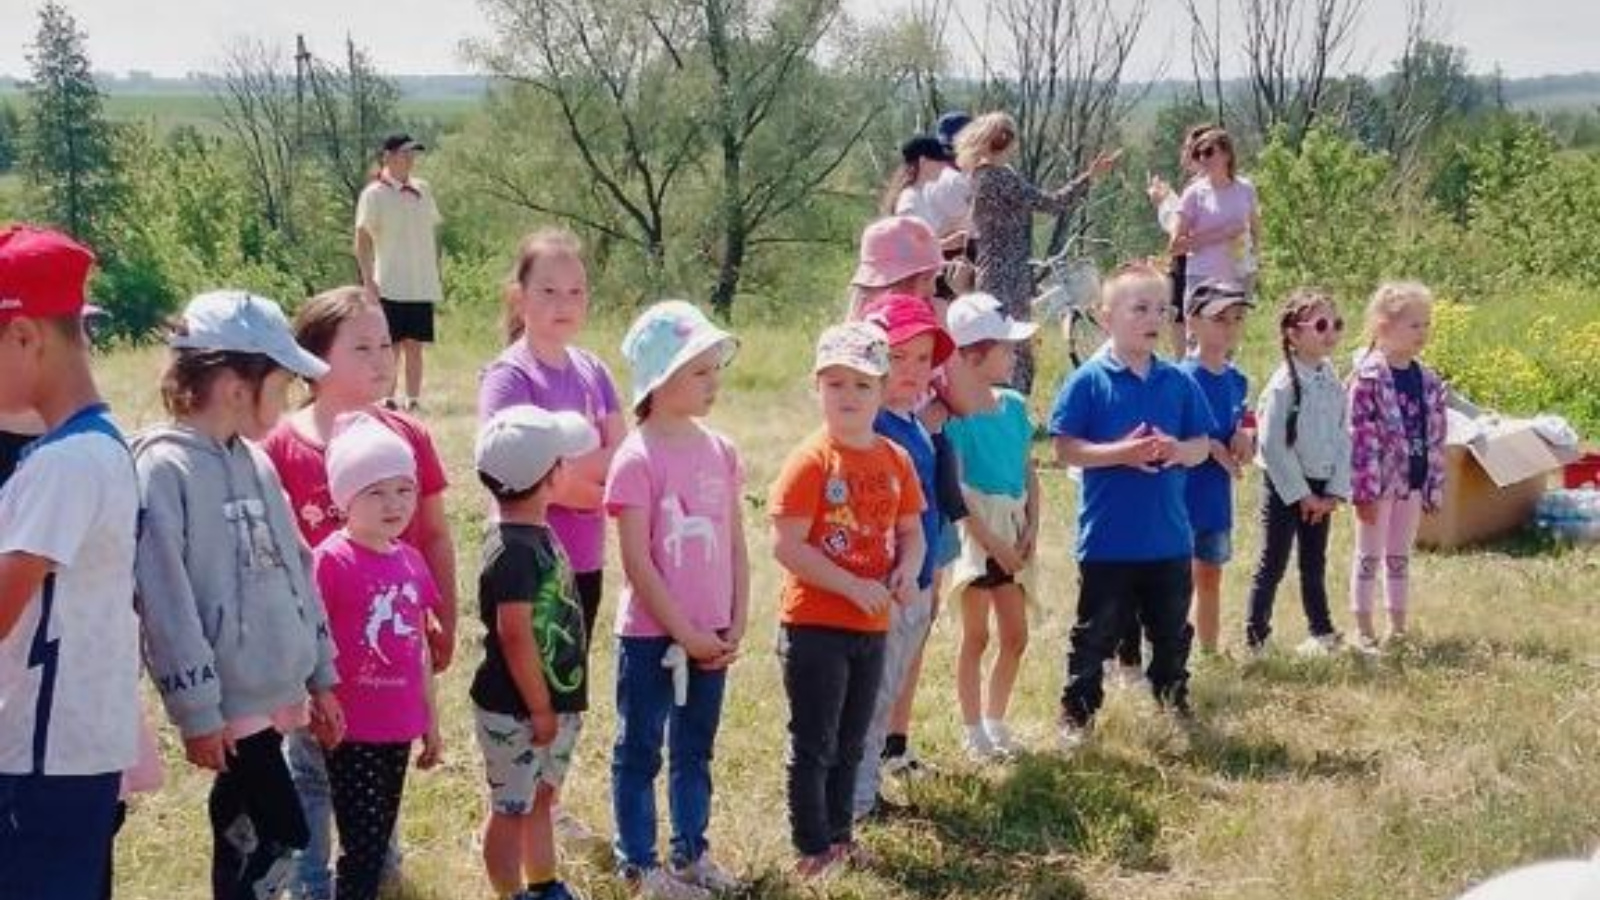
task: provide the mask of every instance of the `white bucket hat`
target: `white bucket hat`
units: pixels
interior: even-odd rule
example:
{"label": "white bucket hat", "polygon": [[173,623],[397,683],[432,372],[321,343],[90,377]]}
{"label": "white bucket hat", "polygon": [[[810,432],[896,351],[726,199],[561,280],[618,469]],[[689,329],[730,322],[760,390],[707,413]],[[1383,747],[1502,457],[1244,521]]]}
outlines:
{"label": "white bucket hat", "polygon": [[737,352],[738,340],[711,322],[699,308],[682,300],[668,300],[656,303],[644,311],[633,323],[622,341],[621,349],[632,370],[632,406],[636,411],[647,398],[679,369],[697,356],[713,348],[721,348],[719,363],[725,366]]}

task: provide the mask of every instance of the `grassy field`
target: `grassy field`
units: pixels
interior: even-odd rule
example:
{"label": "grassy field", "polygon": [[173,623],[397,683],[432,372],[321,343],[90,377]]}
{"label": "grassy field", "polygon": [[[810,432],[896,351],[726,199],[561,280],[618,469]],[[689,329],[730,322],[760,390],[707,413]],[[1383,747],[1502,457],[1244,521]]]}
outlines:
{"label": "grassy field", "polygon": [[[740,445],[749,471],[754,613],[747,658],[735,669],[720,739],[712,838],[720,859],[755,880],[754,897],[1220,900],[1442,900],[1493,871],[1533,858],[1590,852],[1600,834],[1600,620],[1600,552],[1558,552],[1529,539],[1484,552],[1421,556],[1415,568],[1416,643],[1411,651],[1370,664],[1347,658],[1303,661],[1286,654],[1248,665],[1223,660],[1198,664],[1193,682],[1199,723],[1190,733],[1173,728],[1142,695],[1113,693],[1094,743],[1070,759],[1053,754],[1052,728],[1076,586],[1071,554],[1073,497],[1065,476],[1049,473],[1036,619],[1012,720],[1037,753],[1010,767],[973,768],[960,755],[952,676],[957,635],[948,615],[936,626],[917,714],[916,743],[941,774],[910,790],[917,814],[863,830],[882,865],[811,888],[791,886],[783,790],[785,704],[772,644],[778,574],[758,506],[785,452],[817,420],[802,374],[810,357],[810,328],[748,330],[711,421]],[[455,482],[449,502],[462,565],[464,646],[442,685],[448,762],[440,771],[412,775],[403,820],[408,898],[487,898],[475,848],[484,792],[469,723],[467,683],[480,654],[472,590],[484,501],[468,472],[477,368],[494,352],[490,341],[454,338],[433,353],[428,415]],[[162,729],[170,779],[164,792],[137,800],[118,846],[119,898],[167,900],[204,897],[209,853],[204,809],[209,779],[185,764],[171,729]],[[608,750],[612,733],[612,650],[596,643],[592,713],[568,792],[568,805],[602,832],[609,827]],[[102,381],[127,425],[155,418],[157,351],[121,351],[103,362]],[[1251,514],[1244,513],[1225,595],[1226,642],[1237,659],[1244,583],[1258,542]],[[604,853],[577,854],[565,864],[567,877],[597,899],[626,896],[607,875]],[[1303,624],[1293,583],[1280,593],[1279,636],[1286,646],[1298,641]],[[1336,523],[1330,587],[1343,597],[1350,540],[1348,513]],[[614,361],[618,329],[602,326],[589,343]],[[604,616],[610,617],[618,576],[613,562]],[[1239,494],[1251,510],[1257,486],[1253,476]],[[447,318],[442,333],[460,336],[466,322]]]}

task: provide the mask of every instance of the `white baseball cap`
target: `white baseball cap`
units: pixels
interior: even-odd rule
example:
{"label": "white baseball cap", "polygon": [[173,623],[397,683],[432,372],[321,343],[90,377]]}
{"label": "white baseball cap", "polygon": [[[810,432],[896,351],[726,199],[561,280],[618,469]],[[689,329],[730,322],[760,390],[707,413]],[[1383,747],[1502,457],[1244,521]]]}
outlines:
{"label": "white baseball cap", "polygon": [[315,380],[327,373],[329,365],[296,342],[288,321],[275,301],[240,290],[229,289],[202,293],[192,298],[182,312],[186,333],[172,337],[168,342],[172,348],[263,354],[293,374]]}
{"label": "white baseball cap", "polygon": [[599,435],[585,418],[574,412],[554,412],[530,405],[516,405],[499,410],[478,431],[473,458],[477,471],[497,484],[499,493],[515,494],[529,490],[548,474],[559,460],[577,458],[600,447]]}
{"label": "white baseball cap", "polygon": [[1470,890],[1457,900],[1592,900],[1600,895],[1600,864],[1592,860],[1567,860],[1544,862],[1517,869],[1501,875]]}
{"label": "white baseball cap", "polygon": [[946,327],[958,347],[967,347],[983,341],[1019,342],[1031,339],[1038,329],[1038,324],[1017,321],[1006,315],[999,300],[989,293],[970,293],[961,296],[951,303],[946,313]]}

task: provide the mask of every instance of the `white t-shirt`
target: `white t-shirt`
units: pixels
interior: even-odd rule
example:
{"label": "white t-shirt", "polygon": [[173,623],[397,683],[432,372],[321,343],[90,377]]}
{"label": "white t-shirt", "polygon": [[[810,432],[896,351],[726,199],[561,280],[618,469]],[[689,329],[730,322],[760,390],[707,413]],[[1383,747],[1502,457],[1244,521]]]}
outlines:
{"label": "white t-shirt", "polygon": [[896,214],[916,217],[925,221],[939,237],[969,227],[971,210],[971,186],[969,177],[953,167],[945,167],[935,181],[902,190],[896,202]]}
{"label": "white t-shirt", "polygon": [[128,450],[112,436],[83,428],[82,414],[42,440],[0,492],[0,553],[20,551],[52,560],[56,566],[0,646],[0,774],[93,775],[121,772],[136,762],[139,721],[139,634],[133,602],[133,571],[139,501],[136,477]]}
{"label": "white t-shirt", "polygon": [[359,196],[356,213],[356,226],[367,231],[373,240],[376,279],[381,297],[390,301],[435,303],[443,299],[434,229],[442,219],[427,183],[414,177],[404,186],[380,177],[367,185]]}

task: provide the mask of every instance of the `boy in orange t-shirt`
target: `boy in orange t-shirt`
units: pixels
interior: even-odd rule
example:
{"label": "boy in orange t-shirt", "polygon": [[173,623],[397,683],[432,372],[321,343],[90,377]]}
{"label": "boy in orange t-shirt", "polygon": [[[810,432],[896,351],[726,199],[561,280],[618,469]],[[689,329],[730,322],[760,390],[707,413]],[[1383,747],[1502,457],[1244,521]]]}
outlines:
{"label": "boy in orange t-shirt", "polygon": [[881,403],[888,366],[888,339],[877,326],[859,322],[827,328],[818,340],[814,370],[824,425],[790,454],[770,493],[776,559],[786,571],[782,597],[780,652],[790,706],[788,796],[793,843],[800,857],[795,870],[806,878],[861,858],[852,833],[853,791],[883,667],[891,604],[913,601],[925,548],[919,516],[925,504],[911,460],[904,451],[872,430]]}

